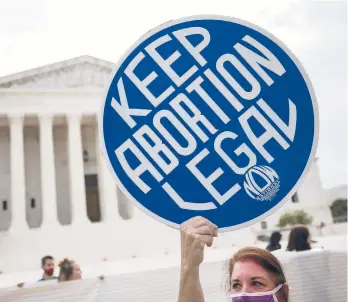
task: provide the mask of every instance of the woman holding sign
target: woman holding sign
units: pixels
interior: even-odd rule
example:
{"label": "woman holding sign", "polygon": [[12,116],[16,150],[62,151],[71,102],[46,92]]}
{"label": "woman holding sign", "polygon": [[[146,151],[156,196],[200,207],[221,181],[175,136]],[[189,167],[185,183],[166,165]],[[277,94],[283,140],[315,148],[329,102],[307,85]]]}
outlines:
{"label": "woman holding sign", "polygon": [[[240,250],[229,259],[229,287],[232,302],[288,302],[289,288],[286,281],[283,270],[279,261],[274,255],[265,250],[253,247],[248,247]],[[181,275],[179,297],[179,302],[204,302],[204,296],[199,277],[199,266],[203,262],[204,246],[212,246],[214,237],[217,237],[217,226],[206,219],[201,217],[196,217],[189,220],[181,225]]]}

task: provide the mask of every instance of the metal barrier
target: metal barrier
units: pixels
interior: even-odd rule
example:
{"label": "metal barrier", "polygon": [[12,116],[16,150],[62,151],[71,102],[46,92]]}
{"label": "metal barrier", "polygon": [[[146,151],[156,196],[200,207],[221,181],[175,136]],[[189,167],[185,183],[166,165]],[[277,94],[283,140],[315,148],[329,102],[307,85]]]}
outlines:
{"label": "metal barrier", "polygon": [[[148,302],[177,302],[179,275],[179,267],[172,267],[163,269],[90,279],[60,283],[50,281],[37,283],[21,288],[10,288],[0,290],[0,302],[24,301],[29,302],[39,302],[44,301],[57,302],[100,301],[104,302],[113,301],[124,302],[129,301]],[[274,253],[282,262],[291,290],[290,302],[337,302],[346,301],[347,293],[347,256],[346,251],[313,250],[306,252],[286,252],[280,251]],[[227,261],[214,261],[203,264],[201,270],[202,284],[207,302],[227,301],[227,296],[225,292],[225,283],[227,275]]]}

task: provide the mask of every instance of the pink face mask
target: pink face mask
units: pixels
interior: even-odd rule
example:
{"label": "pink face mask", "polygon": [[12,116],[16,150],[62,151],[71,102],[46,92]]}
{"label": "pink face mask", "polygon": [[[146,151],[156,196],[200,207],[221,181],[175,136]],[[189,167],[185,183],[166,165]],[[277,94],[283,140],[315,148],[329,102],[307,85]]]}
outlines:
{"label": "pink face mask", "polygon": [[232,294],[231,297],[231,302],[278,302],[278,300],[276,296],[276,294],[282,286],[284,284],[279,284],[274,290],[266,292],[252,293],[246,293]]}

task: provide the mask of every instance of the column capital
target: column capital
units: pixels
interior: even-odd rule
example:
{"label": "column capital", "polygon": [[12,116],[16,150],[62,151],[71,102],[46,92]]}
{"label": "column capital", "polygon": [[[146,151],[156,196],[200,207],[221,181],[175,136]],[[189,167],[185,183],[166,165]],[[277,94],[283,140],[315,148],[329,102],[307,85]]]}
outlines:
{"label": "column capital", "polygon": [[66,116],[69,123],[71,122],[78,121],[76,122],[81,122],[82,116],[82,114],[77,113],[73,113],[71,114],[67,114],[67,116]]}
{"label": "column capital", "polygon": [[40,120],[43,119],[52,119],[54,118],[54,114],[50,113],[46,113],[48,114],[39,114],[38,117]]}
{"label": "column capital", "polygon": [[38,116],[40,125],[45,124],[45,125],[48,124],[52,124],[53,122],[53,118],[55,117],[51,114],[46,114],[48,115],[40,115]]}
{"label": "column capital", "polygon": [[24,121],[24,114],[20,113],[9,113],[11,114],[7,114],[7,116],[9,120],[10,123],[19,122],[23,123]]}

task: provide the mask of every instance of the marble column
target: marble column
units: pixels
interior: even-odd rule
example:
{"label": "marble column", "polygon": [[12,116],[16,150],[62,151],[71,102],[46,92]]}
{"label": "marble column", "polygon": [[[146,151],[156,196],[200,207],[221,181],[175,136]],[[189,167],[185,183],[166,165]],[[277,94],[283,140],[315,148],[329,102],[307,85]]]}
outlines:
{"label": "marble column", "polygon": [[116,182],[110,170],[108,169],[106,160],[102,154],[100,146],[99,129],[100,123],[96,122],[96,135],[95,139],[97,164],[98,168],[98,180],[100,197],[101,201],[101,205],[102,221],[108,223],[114,222],[121,219],[120,218],[118,211],[117,203]]}
{"label": "marble column", "polygon": [[81,224],[90,222],[87,216],[86,194],[85,189],[85,181],[83,161],[82,143],[81,132],[81,115],[68,115],[68,149],[69,165],[70,193],[70,197],[72,208],[72,224]]}
{"label": "marble column", "polygon": [[53,131],[53,116],[49,115],[44,115],[39,117],[40,129],[40,149],[41,171],[42,204],[43,208],[43,214],[42,227],[55,226],[59,226],[58,218],[57,213],[57,206],[56,183],[54,152]]}
{"label": "marble column", "polygon": [[11,209],[12,219],[10,229],[12,231],[22,231],[28,228],[26,217],[26,193],[25,176],[24,153],[24,135],[23,131],[24,121],[24,115],[9,115],[10,127],[10,153],[11,187]]}

